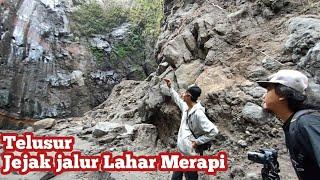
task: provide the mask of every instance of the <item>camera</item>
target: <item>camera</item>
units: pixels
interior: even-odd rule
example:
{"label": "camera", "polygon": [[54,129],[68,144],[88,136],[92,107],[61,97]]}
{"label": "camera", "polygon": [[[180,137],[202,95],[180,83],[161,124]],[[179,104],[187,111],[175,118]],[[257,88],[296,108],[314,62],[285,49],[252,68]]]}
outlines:
{"label": "camera", "polygon": [[280,180],[280,178],[278,174],[280,172],[278,160],[277,162],[278,152],[278,151],[274,149],[270,149],[262,148],[264,149],[260,149],[259,152],[248,152],[248,159],[256,163],[263,164],[263,169],[262,167],[261,173],[263,180]]}
{"label": "camera", "polygon": [[270,161],[277,161],[278,153],[276,150],[272,149],[260,149],[260,152],[248,152],[248,159],[254,162],[262,164],[268,163]]}

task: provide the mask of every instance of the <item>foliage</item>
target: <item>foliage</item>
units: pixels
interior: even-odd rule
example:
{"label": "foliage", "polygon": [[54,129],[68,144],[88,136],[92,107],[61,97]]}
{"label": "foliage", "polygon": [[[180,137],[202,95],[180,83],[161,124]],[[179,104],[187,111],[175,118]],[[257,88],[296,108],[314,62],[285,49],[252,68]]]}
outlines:
{"label": "foliage", "polygon": [[109,28],[109,30],[127,21],[128,16],[127,15],[127,9],[121,7],[116,5],[112,5],[112,3],[105,9],[95,0],[91,0],[87,2],[80,5],[77,10],[74,11],[71,16],[72,21],[71,28],[77,35],[84,36],[88,37],[93,34],[105,33]]}
{"label": "foliage", "polygon": [[123,58],[130,55],[132,58],[137,59],[141,61],[146,59],[146,52],[147,46],[153,46],[160,32],[160,23],[163,16],[162,10],[162,6],[163,0],[135,0],[134,6],[130,8],[129,15],[129,20],[132,25],[131,29],[131,33],[127,39],[123,42],[114,45],[114,50],[118,57]]}
{"label": "foliage", "polygon": [[143,28],[143,32],[142,34],[148,38],[155,39],[157,38],[160,32],[160,23],[163,17],[163,0],[136,0],[136,4],[130,10],[130,18],[129,18],[132,23],[133,24],[139,26],[142,30]]}
{"label": "foliage", "polygon": [[105,53],[103,49],[99,49],[96,47],[90,47],[91,52],[94,57],[95,57],[97,62],[99,63],[97,64],[101,64],[102,63],[104,59]]}
{"label": "foliage", "polygon": [[[120,1],[112,0],[102,0],[103,5],[99,4],[96,0],[90,0],[90,1],[79,6],[77,10],[72,13],[72,28],[77,35],[87,37],[93,34],[105,34],[109,32],[114,28],[119,26],[126,22],[130,24],[130,32],[122,41],[114,42],[112,45],[112,51],[109,58],[110,62],[114,65],[119,64],[119,60],[129,59],[131,61],[129,67],[137,65],[141,67],[150,54],[149,49],[148,48],[154,45],[160,32],[160,24],[163,17],[163,0],[132,0],[132,5],[128,6],[120,3]],[[90,48],[100,65],[103,60],[105,55],[104,52],[96,48]]]}

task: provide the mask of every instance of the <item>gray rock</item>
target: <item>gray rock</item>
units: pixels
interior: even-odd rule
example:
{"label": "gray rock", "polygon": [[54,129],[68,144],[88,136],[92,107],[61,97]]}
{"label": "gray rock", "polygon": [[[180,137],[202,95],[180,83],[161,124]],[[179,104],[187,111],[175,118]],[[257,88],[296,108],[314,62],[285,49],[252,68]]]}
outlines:
{"label": "gray rock", "polygon": [[102,35],[95,35],[93,38],[89,39],[90,45],[93,47],[103,50],[108,53],[110,53],[112,51],[112,47],[111,46],[107,40],[107,37],[106,37]]}
{"label": "gray rock", "polygon": [[244,148],[248,146],[247,142],[243,140],[240,140],[236,143],[239,143],[237,144]]}
{"label": "gray rock", "polygon": [[244,177],[245,175],[244,168],[240,166],[233,166],[230,171],[230,175],[232,179],[236,177]]}
{"label": "gray rock", "polygon": [[189,30],[191,29],[186,29],[182,34],[184,40],[187,48],[188,48],[190,52],[192,52],[196,51],[197,45],[196,40],[193,35],[191,31]]}
{"label": "gray rock", "polygon": [[235,12],[229,14],[228,17],[229,18],[240,18],[246,13],[247,13],[248,10],[246,6],[241,9]]}
{"label": "gray rock", "polygon": [[116,134],[109,134],[111,135],[107,135],[102,137],[98,139],[98,143],[102,145],[104,144],[108,144],[112,142],[117,136]]}
{"label": "gray rock", "polygon": [[277,70],[281,68],[282,66],[282,64],[278,61],[274,59],[270,58],[266,58],[262,60],[262,65],[265,69],[270,70],[276,71]]}
{"label": "gray rock", "polygon": [[116,39],[120,39],[118,40],[124,39],[129,31],[131,24],[127,23],[122,24],[120,27],[117,28],[114,28],[112,32],[111,33],[112,37]]}
{"label": "gray rock", "polygon": [[307,99],[305,103],[306,104],[312,107],[315,107],[320,109],[320,85],[315,83],[312,81],[309,82],[309,87],[307,89]]}
{"label": "gray rock", "polygon": [[189,85],[194,84],[197,77],[200,75],[202,67],[203,67],[202,63],[198,60],[195,60],[188,64],[183,64],[176,70],[175,74],[177,79],[178,87],[181,88],[187,89]]}
{"label": "gray rock", "polygon": [[277,12],[283,8],[285,4],[285,0],[262,0],[263,3],[268,7],[275,12]]}
{"label": "gray rock", "polygon": [[26,132],[34,132],[34,128],[30,126],[28,127],[23,131]]}
{"label": "gray rock", "polygon": [[8,105],[9,101],[9,90],[3,89],[4,90],[0,90],[0,106],[4,106]]}
{"label": "gray rock", "polygon": [[124,125],[116,123],[104,122],[98,122],[94,128],[93,133],[92,133],[94,137],[98,138],[111,133],[116,134],[121,134],[126,132],[126,129]]}
{"label": "gray rock", "polygon": [[68,87],[72,84],[75,84],[79,86],[83,86],[84,85],[84,81],[83,72],[79,70],[75,70],[71,73],[63,72],[59,72],[55,75],[51,75],[46,78],[46,81],[53,87],[62,87],[60,86]]}
{"label": "gray rock", "polygon": [[314,76],[317,83],[320,83],[320,47],[320,39],[319,37],[319,42],[312,48],[309,50],[306,56],[302,58],[300,64],[299,62],[299,66],[305,69]]}
{"label": "gray rock", "polygon": [[185,43],[184,37],[181,35],[180,35],[173,40],[169,41],[167,46],[163,49],[163,54],[164,62],[168,62],[171,66],[172,65],[176,67],[179,67],[184,61],[188,62],[192,59],[192,55],[187,46]]}
{"label": "gray rock", "polygon": [[40,129],[49,129],[53,127],[54,125],[55,127],[56,121],[57,120],[50,118],[46,118],[48,119],[45,119],[35,122],[33,126],[34,130],[36,131]]}
{"label": "gray rock", "polygon": [[244,179],[247,180],[261,180],[261,175],[257,173],[253,172],[250,172],[246,174]]}
{"label": "gray rock", "polygon": [[145,102],[148,106],[148,108],[153,109],[151,108],[155,108],[155,107],[163,102],[163,98],[162,95],[161,90],[158,86],[155,86],[151,87],[149,91],[148,96]]}
{"label": "gray rock", "polygon": [[[318,18],[306,17],[295,17],[291,19],[290,18],[288,29],[290,34],[288,39],[285,44],[285,47],[287,51],[292,52],[292,60],[296,62],[300,60],[300,58],[305,56],[310,49],[313,48],[320,39],[320,19]],[[310,52],[310,58],[312,56],[312,52]]]}
{"label": "gray rock", "polygon": [[260,124],[265,123],[270,116],[270,115],[263,110],[263,108],[253,103],[249,102],[247,103],[246,103],[242,110],[242,114],[244,118],[248,121],[256,124]]}
{"label": "gray rock", "polygon": [[267,90],[259,86],[258,87],[250,88],[247,90],[247,93],[253,97],[255,98],[259,98],[263,96],[267,91]]}
{"label": "gray rock", "polygon": [[140,146],[148,147],[152,147],[155,146],[156,140],[158,135],[157,130],[155,126],[151,124],[138,124],[134,126],[134,144]]}
{"label": "gray rock", "polygon": [[169,66],[168,62],[162,62],[164,63],[160,63],[157,70],[157,74],[161,74],[166,71],[166,70]]}
{"label": "gray rock", "polygon": [[266,71],[263,67],[254,65],[252,65],[248,67],[247,70],[246,75],[247,73],[248,78],[249,78],[253,80],[258,80],[262,78],[260,77],[264,77],[267,74]]}

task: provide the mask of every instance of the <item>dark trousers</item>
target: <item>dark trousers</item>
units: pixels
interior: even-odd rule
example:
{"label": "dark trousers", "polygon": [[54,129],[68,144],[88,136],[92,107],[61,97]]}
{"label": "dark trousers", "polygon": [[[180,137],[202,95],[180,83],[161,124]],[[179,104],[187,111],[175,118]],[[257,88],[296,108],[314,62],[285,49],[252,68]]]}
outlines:
{"label": "dark trousers", "polygon": [[[183,176],[184,173],[185,175],[186,180],[198,180],[198,175],[197,171],[187,172],[183,172],[175,171],[177,172],[173,172],[173,174],[171,180],[182,180]],[[201,150],[196,153],[199,153],[202,157],[204,152],[203,150],[202,150]]]}
{"label": "dark trousers", "polygon": [[171,180],[182,180],[183,176],[184,173],[185,175],[186,180],[198,180],[198,173],[196,171],[192,172],[180,172],[176,171],[178,172],[173,172],[173,174]]}

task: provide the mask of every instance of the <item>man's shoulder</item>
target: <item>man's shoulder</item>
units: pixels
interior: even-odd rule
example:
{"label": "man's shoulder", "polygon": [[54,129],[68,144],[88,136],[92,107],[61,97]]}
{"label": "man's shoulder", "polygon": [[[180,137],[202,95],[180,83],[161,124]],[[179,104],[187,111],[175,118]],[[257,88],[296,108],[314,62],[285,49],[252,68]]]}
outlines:
{"label": "man's shoulder", "polygon": [[307,126],[318,125],[320,126],[320,113],[317,111],[316,111],[302,115],[297,119],[296,123],[297,123],[299,127],[303,127]]}
{"label": "man's shoulder", "polygon": [[194,113],[196,116],[205,116],[205,114],[204,110],[198,109],[196,109]]}

